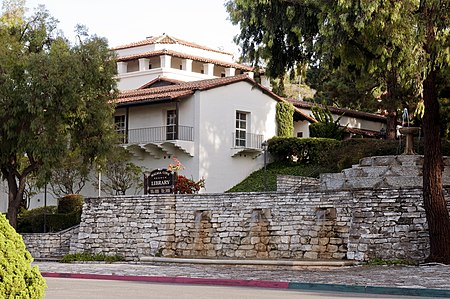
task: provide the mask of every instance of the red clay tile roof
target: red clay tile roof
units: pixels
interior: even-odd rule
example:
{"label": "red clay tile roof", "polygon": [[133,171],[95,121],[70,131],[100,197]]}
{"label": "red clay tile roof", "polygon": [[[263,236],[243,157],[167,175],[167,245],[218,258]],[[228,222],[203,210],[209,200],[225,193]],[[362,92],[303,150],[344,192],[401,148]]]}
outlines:
{"label": "red clay tile roof", "polygon": [[183,59],[189,59],[205,63],[211,63],[225,67],[232,67],[236,69],[248,71],[252,71],[254,67],[251,67],[241,64],[226,62],[218,60],[210,59],[203,57],[191,55],[183,53],[170,50],[157,50],[159,51],[154,51],[137,54],[133,55],[118,57],[117,61],[126,61],[133,60],[141,58],[155,57],[156,56],[167,55]]}
{"label": "red clay tile roof", "polygon": [[162,98],[173,99],[185,95],[191,94],[195,92],[195,90],[204,90],[234,83],[240,81],[250,81],[256,83],[245,74],[243,75],[203,80],[187,82],[173,85],[150,88],[133,90],[125,91],[120,93],[116,103],[122,103],[139,102],[144,100],[147,101],[157,99],[164,99]]}
{"label": "red clay tile roof", "polygon": [[138,88],[136,89],[145,89],[150,87],[156,83],[161,82],[166,82],[171,83],[166,85],[170,85],[179,84],[186,82],[184,81],[178,80],[170,78],[164,77],[158,77]]}
{"label": "red clay tile roof", "polygon": [[179,44],[187,46],[204,50],[211,51],[219,53],[232,55],[232,53],[227,52],[216,49],[211,48],[194,43],[186,41],[173,37],[166,35],[161,35],[163,36],[151,37],[150,37],[144,40],[120,46],[113,48],[113,50],[117,50],[124,49],[141,46],[153,44]]}
{"label": "red clay tile roof", "polygon": [[[368,120],[379,122],[386,122],[387,120],[385,116],[377,114],[359,111],[347,109],[328,106],[328,108],[332,113],[341,115],[343,114],[348,117],[355,117]],[[316,104],[311,102],[302,101],[294,99],[286,99],[287,101],[292,103],[295,107],[299,108],[308,109],[310,110]]]}
{"label": "red clay tile roof", "polygon": [[371,137],[380,137],[380,133],[379,131],[375,131],[363,129],[357,128],[343,127],[345,132],[351,133],[357,135],[361,135]]}
{"label": "red clay tile roof", "polygon": [[[242,81],[245,81],[253,85],[258,88],[264,93],[268,95],[277,101],[281,101],[285,102],[286,100],[277,95],[270,90],[259,84],[246,74],[241,75],[219,78],[195,81],[179,83],[179,84],[157,87],[132,90],[121,92],[115,102],[117,105],[122,105],[164,100],[171,100],[188,96],[193,94],[197,90],[206,90]],[[315,119],[305,114],[298,108],[294,107],[297,116],[310,122],[317,122]]]}
{"label": "red clay tile roof", "polygon": [[[197,90],[206,90],[223,86],[242,81],[245,81],[253,85],[269,96],[278,101],[285,101],[285,100],[266,88],[259,84],[246,74],[241,75],[226,77],[203,80],[187,82],[185,82],[178,84],[158,87],[125,91],[121,92],[115,102],[120,105],[123,104],[144,102],[148,102],[165,99],[169,100],[186,96],[193,94]],[[299,111],[298,111],[303,117],[309,117]]]}

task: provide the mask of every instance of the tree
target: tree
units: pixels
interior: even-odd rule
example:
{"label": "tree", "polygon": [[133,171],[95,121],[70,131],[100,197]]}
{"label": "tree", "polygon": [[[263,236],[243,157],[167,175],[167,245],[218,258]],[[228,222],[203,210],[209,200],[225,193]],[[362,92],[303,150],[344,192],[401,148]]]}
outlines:
{"label": "tree", "polygon": [[342,68],[332,71],[320,66],[314,66],[307,70],[307,76],[306,83],[317,91],[313,99],[314,102],[322,105],[340,107],[373,113],[382,108],[376,97],[381,95],[378,89],[378,82],[368,75],[363,72],[357,72]]}
{"label": "tree", "polygon": [[88,181],[88,177],[90,169],[83,161],[78,151],[73,151],[68,153],[68,155],[61,160],[58,168],[52,169],[51,173],[50,184],[53,194],[57,196],[57,197],[61,197],[72,194],[79,194]]}
{"label": "tree", "polygon": [[8,185],[8,207],[7,216],[12,226],[16,228],[18,207],[22,204],[27,177],[34,172],[49,173],[60,165],[69,152],[79,151],[83,163],[89,165],[98,161],[111,149],[114,131],[112,120],[113,106],[111,102],[115,95],[116,90],[114,54],[109,50],[106,40],[93,36],[88,36],[82,30],[78,30],[78,42],[73,45],[56,30],[56,22],[42,6],[29,18],[24,17],[24,9],[20,1],[6,2],[0,22],[0,99],[0,167],[2,175]]}
{"label": "tree", "polygon": [[371,1],[342,0],[333,2],[316,0],[277,0],[255,1],[234,0],[227,3],[227,8],[232,22],[240,25],[241,32],[235,40],[243,46],[243,54],[253,61],[258,61],[262,58],[267,60],[267,67],[271,74],[278,74],[307,59],[318,64],[339,68],[351,66],[374,76],[384,84],[383,102],[393,106],[389,109],[392,114],[399,104],[416,93],[415,87],[422,89],[425,108],[423,123],[425,141],[423,181],[423,195],[430,237],[430,253],[428,260],[450,264],[450,221],[442,186],[442,171],[444,166],[442,157],[439,118],[438,85],[437,79],[442,70],[450,63],[449,39],[450,17],[450,0],[415,0],[395,1],[391,0]]}
{"label": "tree", "polygon": [[[341,1],[332,5],[327,1],[297,0],[287,1],[280,0],[247,2],[249,1],[228,1],[227,6],[232,22],[240,25],[242,29],[236,40],[243,48],[243,54],[251,61],[258,63],[262,60],[267,61],[267,71],[269,75],[279,77],[285,72],[304,65],[307,60],[313,68],[319,68],[335,78],[345,73],[347,79],[352,74],[354,84],[365,94],[369,91],[383,91],[378,99],[383,101],[383,109],[388,111],[387,136],[391,139],[395,138],[397,110],[404,102],[413,98],[417,93],[414,75],[406,80],[405,75],[412,73],[403,70],[407,66],[414,69],[413,55],[405,56],[400,52],[407,42],[411,42],[414,31],[411,25],[394,18],[390,19],[391,13],[400,11],[404,6],[397,4],[396,11],[385,9],[374,18],[372,13],[380,7],[374,2],[370,4],[347,1]],[[364,96],[358,99],[359,105],[364,110],[371,110],[375,103],[373,97]],[[380,42],[384,42],[387,35],[395,41],[386,52],[378,46]],[[339,102],[337,106],[353,108],[348,102],[354,98]],[[402,30],[401,36],[391,34],[396,30]],[[382,28],[383,34],[378,35],[372,34]],[[365,22],[369,18],[371,23]],[[397,41],[403,42],[400,46]]]}
{"label": "tree", "polygon": [[102,179],[102,186],[107,193],[111,195],[126,195],[127,190],[135,186],[135,194],[143,188],[143,168],[130,161],[130,155],[123,147],[118,147],[116,150],[110,153],[107,158],[106,164],[104,168],[104,179]]}

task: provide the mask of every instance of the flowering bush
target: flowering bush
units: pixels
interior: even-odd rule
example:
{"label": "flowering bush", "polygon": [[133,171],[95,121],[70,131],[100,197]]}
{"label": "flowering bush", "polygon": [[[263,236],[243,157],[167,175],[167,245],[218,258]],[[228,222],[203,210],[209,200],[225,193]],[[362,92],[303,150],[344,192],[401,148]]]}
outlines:
{"label": "flowering bush", "polygon": [[169,170],[175,173],[178,173],[179,171],[184,169],[185,168],[181,163],[176,157],[173,157],[173,159],[175,162],[175,164],[169,164],[168,169]]}
{"label": "flowering bush", "polygon": [[177,173],[185,168],[177,158],[173,157],[175,164],[169,164],[168,169],[169,170],[175,173],[176,177],[175,189],[175,193],[180,194],[192,194],[197,193],[200,189],[205,187],[205,179],[203,178],[196,182],[192,179],[190,179],[184,176]]}
{"label": "flowering bush", "polygon": [[203,178],[201,179],[197,182],[182,175],[178,175],[176,182],[175,189],[175,193],[182,194],[192,194],[197,193],[200,189],[205,187],[205,179]]}

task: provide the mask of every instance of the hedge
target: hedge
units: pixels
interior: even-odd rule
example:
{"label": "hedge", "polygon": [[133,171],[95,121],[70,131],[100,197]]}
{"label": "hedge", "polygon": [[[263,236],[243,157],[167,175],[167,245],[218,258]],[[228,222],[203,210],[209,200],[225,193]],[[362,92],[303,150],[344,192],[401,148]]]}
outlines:
{"label": "hedge", "polygon": [[268,141],[268,150],[275,159],[280,161],[295,160],[300,163],[306,163],[321,164],[326,157],[326,152],[331,149],[339,145],[339,141],[334,139],[318,138],[304,138],[290,137],[286,138],[280,137],[274,137]]}

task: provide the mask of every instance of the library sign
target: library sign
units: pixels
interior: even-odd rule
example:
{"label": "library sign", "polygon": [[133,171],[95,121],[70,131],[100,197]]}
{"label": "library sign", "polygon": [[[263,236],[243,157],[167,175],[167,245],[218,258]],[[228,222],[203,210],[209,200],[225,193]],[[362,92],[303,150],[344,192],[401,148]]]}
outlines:
{"label": "library sign", "polygon": [[175,183],[176,179],[176,175],[170,171],[166,169],[156,169],[151,172],[148,176],[144,176],[144,194],[173,194],[174,192]]}

